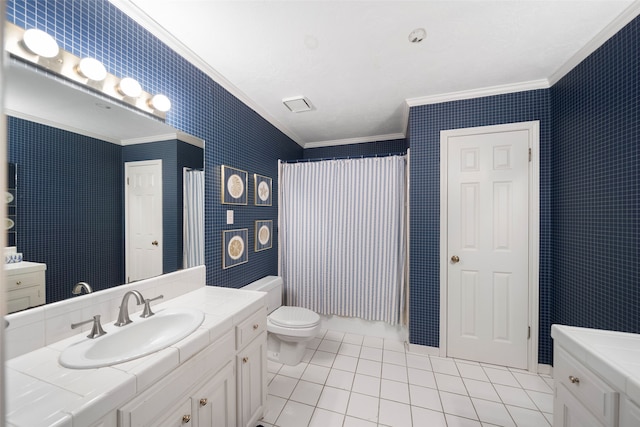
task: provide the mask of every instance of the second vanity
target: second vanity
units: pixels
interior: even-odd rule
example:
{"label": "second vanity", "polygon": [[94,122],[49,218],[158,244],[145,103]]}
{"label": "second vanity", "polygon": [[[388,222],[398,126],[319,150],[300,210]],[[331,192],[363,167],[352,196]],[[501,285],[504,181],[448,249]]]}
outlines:
{"label": "second vanity", "polygon": [[[58,362],[61,352],[73,344],[87,340],[88,325],[83,331],[10,359],[6,362],[7,396],[7,426],[127,427],[132,426],[255,426],[262,416],[266,399],[266,309],[264,293],[208,286],[202,284],[184,294],[151,303],[156,314],[173,308],[198,310],[206,314],[203,323],[190,335],[167,348],[143,357],[110,366],[91,369],[71,369],[63,367]],[[182,285],[175,277],[171,283],[140,289],[141,283],[119,287],[120,299],[127,290],[139,289],[146,298],[154,298],[157,294]],[[139,320],[141,306],[130,304],[133,323]],[[86,304],[79,316],[90,317],[97,306]],[[106,333],[117,333],[112,320],[102,322]],[[111,301],[108,311],[112,313],[116,310]],[[8,318],[20,325],[20,317]]]}

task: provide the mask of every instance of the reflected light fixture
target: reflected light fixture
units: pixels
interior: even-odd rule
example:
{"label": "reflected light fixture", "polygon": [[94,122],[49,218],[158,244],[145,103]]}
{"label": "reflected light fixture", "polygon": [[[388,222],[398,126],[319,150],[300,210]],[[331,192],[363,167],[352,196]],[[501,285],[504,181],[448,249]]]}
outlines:
{"label": "reflected light fixture", "polygon": [[53,58],[57,56],[59,52],[59,48],[55,39],[45,32],[37,29],[29,29],[24,32],[23,39],[24,44],[29,51],[44,58]]}
{"label": "reflected light fixture", "polygon": [[93,58],[83,58],[76,67],[76,71],[82,76],[94,81],[101,81],[105,79],[107,75],[107,72],[103,64],[99,61]]}
{"label": "reflected light fixture", "polygon": [[157,94],[150,99],[149,102],[150,107],[161,112],[168,112],[171,107],[171,103],[167,96],[161,94]]}
{"label": "reflected light fixture", "polygon": [[139,97],[142,93],[142,88],[140,84],[134,79],[129,77],[124,77],[119,83],[117,87],[118,92],[124,96],[131,97]]}

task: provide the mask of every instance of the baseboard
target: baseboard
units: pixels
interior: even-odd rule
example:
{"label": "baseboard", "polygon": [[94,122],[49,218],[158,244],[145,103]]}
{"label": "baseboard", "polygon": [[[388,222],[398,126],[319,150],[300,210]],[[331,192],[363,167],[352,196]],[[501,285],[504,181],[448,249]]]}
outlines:
{"label": "baseboard", "polygon": [[548,375],[549,376],[553,376],[553,368],[551,365],[545,364],[538,364],[538,374]]}
{"label": "baseboard", "polygon": [[435,356],[439,356],[440,349],[438,347],[434,347],[426,346],[415,344],[409,344],[407,352],[417,354]]}

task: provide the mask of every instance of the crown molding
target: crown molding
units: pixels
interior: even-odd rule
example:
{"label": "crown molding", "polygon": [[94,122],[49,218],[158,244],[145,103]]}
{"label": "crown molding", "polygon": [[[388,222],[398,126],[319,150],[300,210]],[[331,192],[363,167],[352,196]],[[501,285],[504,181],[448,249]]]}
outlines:
{"label": "crown molding", "polygon": [[590,55],[594,52],[640,14],[640,0],[636,0],[602,30],[557,70],[549,77],[549,84],[552,86]]}
{"label": "crown molding", "polygon": [[455,92],[407,99],[406,102],[409,107],[433,104],[461,100],[477,98],[531,90],[542,89],[546,89],[550,87],[549,83],[547,79],[541,79],[532,81],[510,84],[494,86],[464,91]]}
{"label": "crown molding", "polygon": [[304,149],[311,148],[315,148],[332,146],[345,145],[374,142],[381,141],[399,139],[405,139],[405,133],[395,133],[393,134],[377,135],[373,136],[363,137],[359,137],[336,140],[322,141],[312,142],[304,144]]}
{"label": "crown molding", "polygon": [[139,8],[129,0],[107,0],[112,4],[156,37],[170,48],[208,76],[239,100],[250,108],[299,145],[304,148],[304,142],[299,136],[285,126],[256,103],[237,87],[203,60],[156,21],[152,19]]}

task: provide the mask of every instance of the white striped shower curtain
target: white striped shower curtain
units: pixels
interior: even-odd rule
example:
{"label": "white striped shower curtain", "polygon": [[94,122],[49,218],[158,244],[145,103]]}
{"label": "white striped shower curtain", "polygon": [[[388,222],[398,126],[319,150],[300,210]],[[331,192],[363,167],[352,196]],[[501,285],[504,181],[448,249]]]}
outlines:
{"label": "white striped shower curtain", "polygon": [[321,314],[355,317],[373,321],[383,321],[394,325],[400,322],[404,299],[406,243],[406,156],[389,156],[383,157],[292,163],[280,163],[279,176],[279,225],[280,273],[284,279],[287,304],[308,308]]}
{"label": "white striped shower curtain", "polygon": [[187,268],[204,264],[204,171],[185,168],[183,170],[183,267]]}

